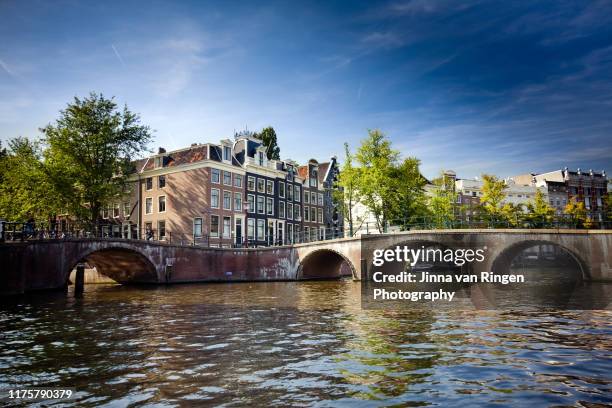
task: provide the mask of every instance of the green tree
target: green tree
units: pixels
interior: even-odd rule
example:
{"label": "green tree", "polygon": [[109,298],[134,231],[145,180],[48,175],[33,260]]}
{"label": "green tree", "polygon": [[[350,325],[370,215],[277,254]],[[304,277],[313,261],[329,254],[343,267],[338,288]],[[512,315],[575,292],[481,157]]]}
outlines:
{"label": "green tree", "polygon": [[350,151],[348,143],[345,143],[345,160],[340,170],[336,184],[338,188],[333,189],[333,198],[337,204],[341,214],[347,222],[349,227],[349,236],[353,236],[355,232],[355,226],[359,229],[365,220],[365,217],[356,215],[354,210],[356,205],[360,202],[361,197],[359,188],[360,174],[360,169],[353,166],[353,156]]}
{"label": "green tree", "polygon": [[503,201],[506,196],[505,191],[507,187],[506,183],[493,175],[483,174],[482,177],[483,182],[482,191],[482,195],[480,199],[480,206],[481,212],[490,223],[494,226],[500,225],[506,217],[502,209],[504,205]]}
{"label": "green tree", "polygon": [[275,131],[273,127],[265,127],[260,133],[256,133],[254,136],[262,140],[263,144],[266,148],[266,155],[269,160],[280,160],[280,149],[278,145],[277,136]]}
{"label": "green tree", "polygon": [[555,209],[549,205],[543,192],[539,189],[538,189],[533,200],[527,204],[527,218],[532,226],[537,227],[543,227],[550,224],[553,220],[555,213]]}
{"label": "green tree", "polygon": [[42,150],[39,142],[20,137],[9,141],[8,150],[2,149],[0,156],[0,217],[10,221],[27,221],[31,219],[40,222],[46,222],[52,220],[57,213],[63,210],[63,202],[55,190],[42,159]]}
{"label": "green tree", "polygon": [[578,202],[573,196],[565,207],[564,212],[568,217],[572,225],[578,228],[582,227],[587,220],[587,212],[585,206],[583,202]]}
{"label": "green tree", "polygon": [[76,97],[61,113],[55,124],[50,124],[41,130],[47,147],[45,154],[45,165],[56,190],[66,204],[68,211],[79,219],[97,225],[102,207],[125,193],[128,188],[127,178],[132,169],[132,159],[145,148],[151,137],[150,128],[141,124],[139,116],[131,112],[126,106],[120,111],[113,98],[109,99],[100,94],[93,93],[83,99]]}
{"label": "green tree", "polygon": [[443,171],[440,176],[432,181],[434,187],[431,194],[428,198],[427,202],[429,215],[431,215],[435,228],[446,228],[450,227],[455,219],[455,213],[458,194],[455,189],[453,179],[445,176]]}
{"label": "green tree", "polygon": [[368,137],[362,140],[361,144],[356,153],[355,159],[360,166],[359,189],[363,203],[373,215],[378,231],[383,232],[391,215],[391,208],[390,204],[392,191],[394,186],[394,180],[392,180],[392,171],[399,158],[399,152],[391,148],[391,143],[380,130],[368,130]]}
{"label": "green tree", "polygon": [[360,168],[359,187],[361,201],[369,210],[375,219],[376,227],[379,232],[384,232],[389,222],[395,220],[409,220],[424,209],[424,193],[423,188],[426,182],[419,172],[419,162],[417,158],[410,157],[400,162],[400,153],[391,147],[391,143],[380,130],[368,130],[368,137],[363,140],[355,155],[355,159]]}

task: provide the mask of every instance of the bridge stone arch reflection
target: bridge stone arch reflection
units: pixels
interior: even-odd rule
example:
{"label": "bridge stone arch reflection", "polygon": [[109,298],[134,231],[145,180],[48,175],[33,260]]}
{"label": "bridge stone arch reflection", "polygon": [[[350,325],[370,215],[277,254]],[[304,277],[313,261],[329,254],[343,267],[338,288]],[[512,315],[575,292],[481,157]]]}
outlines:
{"label": "bridge stone arch reflection", "polygon": [[547,240],[529,239],[512,244],[501,250],[492,262],[492,271],[499,274],[509,274],[513,260],[526,250],[534,247],[547,246],[560,249],[575,262],[580,271],[581,277],[584,280],[591,280],[591,274],[587,262],[576,252],[560,243]]}
{"label": "bridge stone arch reflection", "polygon": [[297,272],[296,279],[327,279],[340,278],[342,275],[342,267],[343,263],[347,265],[351,272],[351,276],[355,276],[355,268],[351,261],[342,254],[332,249],[319,249],[311,252],[300,260],[300,264]]}
{"label": "bridge stone arch reflection", "polygon": [[77,260],[73,262],[73,265],[67,269],[65,280],[68,281],[71,272],[80,262],[86,262],[91,266],[96,268],[97,272],[119,283],[153,283],[158,281],[158,277],[155,265],[151,261],[145,254],[135,248],[117,247],[111,247],[107,248],[88,250],[83,254],[76,256]]}

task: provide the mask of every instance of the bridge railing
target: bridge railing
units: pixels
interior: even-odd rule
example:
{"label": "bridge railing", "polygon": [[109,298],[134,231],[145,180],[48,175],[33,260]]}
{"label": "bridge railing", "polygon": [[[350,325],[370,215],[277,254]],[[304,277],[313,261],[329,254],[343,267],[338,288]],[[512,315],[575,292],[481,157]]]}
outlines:
{"label": "bridge railing", "polygon": [[275,246],[322,241],[366,234],[389,233],[398,233],[412,230],[459,229],[509,229],[516,228],[539,229],[612,229],[612,221],[594,221],[586,222],[565,216],[559,216],[540,219],[518,217],[513,220],[472,217],[467,218],[442,219],[431,217],[415,217],[408,219],[387,221],[381,226],[373,222],[354,223],[352,234],[347,222],[343,227],[328,227],[323,224],[311,223],[295,226],[290,235],[286,225],[280,230],[277,226],[273,232],[265,228],[263,237],[254,236],[258,231],[244,231],[236,236],[236,231],[221,231],[216,234],[197,234],[193,231],[181,231],[149,226],[142,228],[134,224],[101,224],[94,227],[86,227],[73,224],[68,227],[55,223],[13,222],[0,221],[0,241],[56,240],[80,238],[87,239],[119,239],[153,241],[184,245],[193,245],[207,247],[248,248],[264,246]]}

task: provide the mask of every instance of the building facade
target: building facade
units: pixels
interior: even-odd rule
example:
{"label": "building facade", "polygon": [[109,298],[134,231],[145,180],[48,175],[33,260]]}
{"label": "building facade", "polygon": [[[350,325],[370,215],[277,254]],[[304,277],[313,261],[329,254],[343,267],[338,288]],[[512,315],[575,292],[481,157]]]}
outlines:
{"label": "building facade", "polygon": [[[218,247],[251,247],[287,244],[331,238],[335,232],[326,233],[326,222],[331,226],[338,225],[338,215],[332,199],[338,165],[335,161],[324,164],[324,175],[320,174],[320,165],[314,160],[302,167],[290,160],[268,160],[263,142],[247,132],[234,135],[234,140],[225,139],[217,143],[193,144],[188,148],[167,152],[161,147],[156,155],[135,162],[135,172],[129,177],[133,188],[120,200],[103,209],[102,215],[106,236],[162,240]],[[299,175],[307,168],[304,178]]]}

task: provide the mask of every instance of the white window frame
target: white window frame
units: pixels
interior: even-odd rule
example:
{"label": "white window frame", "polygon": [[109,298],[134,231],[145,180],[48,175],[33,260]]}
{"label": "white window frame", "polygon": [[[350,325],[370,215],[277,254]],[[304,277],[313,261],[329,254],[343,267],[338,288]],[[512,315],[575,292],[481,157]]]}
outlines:
{"label": "white window frame", "polygon": [[242,210],[242,203],[243,197],[241,193],[235,192],[234,191],[233,197],[234,207],[234,211],[241,212]]}
{"label": "white window frame", "polygon": [[153,212],[153,199],[152,197],[148,197],[146,198],[145,199],[145,214],[152,214]]}
{"label": "white window frame", "polygon": [[[265,204],[266,206],[265,196],[259,195],[257,195],[256,198],[256,206],[257,214],[265,214]],[[260,197],[261,199],[261,206],[260,203]]]}
{"label": "white window frame", "polygon": [[[224,170],[223,173],[223,185],[230,186],[232,185],[232,173]],[[229,176],[229,183],[226,183],[226,176]]]}
{"label": "white window frame", "polygon": [[285,218],[285,202],[283,201],[279,201],[279,206],[278,217],[281,218]]}
{"label": "white window frame", "polygon": [[[202,217],[195,217],[193,220],[193,233],[194,237],[198,238],[202,237],[203,231],[203,221]],[[199,220],[199,234],[197,234],[196,230],[197,220]]]}
{"label": "white window frame", "polygon": [[[265,179],[261,178],[257,178],[257,192],[263,194],[265,194],[266,186]],[[261,184],[261,189],[260,187]]]}
{"label": "white window frame", "polygon": [[[265,241],[266,239],[266,229],[265,220],[263,219],[257,219],[256,226],[256,240],[259,241]],[[263,232],[260,237],[259,231],[260,227]]]}
{"label": "white window frame", "polygon": [[[223,216],[222,219],[222,224],[221,231],[223,239],[227,239],[231,238],[232,232],[232,220],[230,216]],[[228,229],[226,231],[226,221],[228,221],[227,225]]]}
{"label": "white window frame", "polygon": [[[210,219],[210,236],[215,238],[220,236],[220,233],[219,229],[221,228],[220,220],[220,216],[215,214],[211,214]],[[217,219],[217,232],[214,232],[213,229],[213,221],[212,223],[213,217],[216,217]]]}
{"label": "white window frame", "polygon": [[248,218],[247,221],[247,239],[252,240],[256,239],[255,238],[256,227],[254,218]]}
{"label": "white window frame", "polygon": [[[247,194],[247,203],[249,206],[247,210],[248,213],[256,213],[256,199],[254,194]],[[252,197],[252,202],[251,200]],[[252,203],[252,208],[251,206]]]}
{"label": "white window frame", "polygon": [[278,191],[279,193],[279,197],[281,198],[285,198],[286,185],[284,181],[279,181],[278,183],[279,187]]}
{"label": "white window frame", "polygon": [[[145,180],[145,191],[151,191],[153,188],[153,177],[147,177]],[[150,188],[149,185],[149,180],[150,182]]]}
{"label": "white window frame", "polygon": [[243,184],[243,176],[239,174],[234,174],[234,179],[233,183],[234,187],[241,188],[242,188]]}
{"label": "white window frame", "polygon": [[271,197],[266,197],[266,215],[274,215],[274,199]]}
{"label": "white window frame", "polygon": [[266,180],[266,194],[270,195],[274,195],[274,182],[270,180]]}
{"label": "white window frame", "polygon": [[[223,203],[222,201],[223,209],[226,210],[230,210],[231,212],[232,206],[232,196],[231,191],[223,190]],[[226,198],[230,198],[227,201],[228,205],[226,208]]]}
{"label": "white window frame", "polygon": [[[164,195],[160,195],[162,196],[158,196],[158,213],[165,213],[166,211],[167,204],[166,201],[166,196]],[[163,212],[161,209],[161,205],[162,199],[163,197],[163,201],[164,207]]]}
{"label": "white window frame", "polygon": [[[220,194],[220,190],[215,188],[212,188],[211,191],[211,203],[210,201],[211,208],[215,208],[216,209],[220,208],[220,202],[221,198]],[[214,192],[216,192],[217,202],[216,206],[212,204],[215,202],[213,202]]]}
{"label": "white window frame", "polygon": [[293,203],[291,202],[287,202],[286,214],[286,218],[290,220],[293,220]]}
{"label": "white window frame", "polygon": [[[221,171],[218,169],[213,168],[212,170],[211,168],[211,182],[215,184],[220,184],[221,182]],[[216,176],[216,182],[215,179],[215,174]]]}
{"label": "white window frame", "polygon": [[299,202],[301,201],[301,190],[299,185],[294,185],[294,201]]}
{"label": "white window frame", "polygon": [[[256,178],[253,176],[248,176],[247,179],[247,190],[250,191],[256,191]],[[248,187],[252,185],[252,188]]]}

